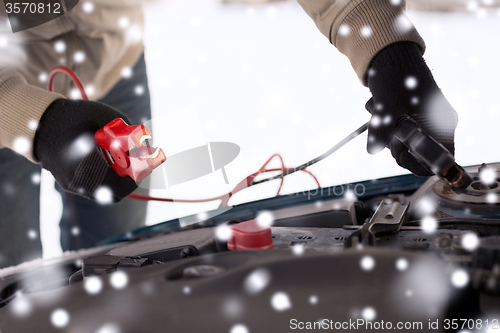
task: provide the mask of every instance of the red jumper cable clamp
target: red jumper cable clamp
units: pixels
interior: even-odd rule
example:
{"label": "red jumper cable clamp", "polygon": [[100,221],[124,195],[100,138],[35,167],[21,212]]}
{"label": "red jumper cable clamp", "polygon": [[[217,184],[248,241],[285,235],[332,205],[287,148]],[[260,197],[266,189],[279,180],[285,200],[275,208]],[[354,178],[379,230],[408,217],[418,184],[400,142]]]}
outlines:
{"label": "red jumper cable clamp", "polygon": [[151,138],[151,133],[148,127],[144,125],[128,125],[120,118],[116,118],[95,133],[95,139],[97,144],[103,151],[104,155],[117,174],[121,177],[129,176],[136,182],[140,181],[152,173],[155,168],[165,162],[166,157],[161,148],[157,148],[144,145],[144,141]]}

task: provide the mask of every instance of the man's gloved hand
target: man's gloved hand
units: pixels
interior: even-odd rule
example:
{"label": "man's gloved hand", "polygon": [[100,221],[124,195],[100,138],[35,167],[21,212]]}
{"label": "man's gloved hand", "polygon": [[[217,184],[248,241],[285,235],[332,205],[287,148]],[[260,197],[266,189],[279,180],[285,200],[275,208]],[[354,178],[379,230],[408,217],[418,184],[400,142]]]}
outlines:
{"label": "man's gloved hand", "polygon": [[138,185],[129,177],[120,177],[109,165],[102,153],[96,145],[94,137],[95,132],[116,118],[121,118],[130,125],[130,120],[122,113],[102,103],[83,100],[76,101],[64,99],[60,99],[53,102],[44,113],[41,119],[35,136],[34,151],[35,156],[41,163],[42,167],[51,172],[60,186],[68,192],[80,195],[89,199],[103,203],[117,202],[135,190]]}
{"label": "man's gloved hand", "polygon": [[372,115],[368,130],[368,140],[367,149],[370,154],[374,154],[389,146],[393,156],[399,165],[420,176],[429,176],[434,174],[411,156],[406,147],[397,139],[393,135],[397,120],[403,115],[408,115],[418,122],[422,129],[447,148],[454,155],[454,133],[458,120],[456,112],[439,89],[422,57],[418,44],[411,42],[399,42],[386,47],[375,56],[367,73],[366,79],[373,97],[366,103],[366,108]]}

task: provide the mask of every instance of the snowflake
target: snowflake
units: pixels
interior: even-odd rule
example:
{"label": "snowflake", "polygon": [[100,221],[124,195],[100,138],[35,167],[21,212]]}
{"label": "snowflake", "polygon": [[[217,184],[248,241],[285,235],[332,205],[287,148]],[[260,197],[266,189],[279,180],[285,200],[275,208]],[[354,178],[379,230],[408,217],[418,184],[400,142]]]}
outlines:
{"label": "snowflake", "polygon": [[372,270],[375,266],[375,260],[370,256],[365,256],[361,259],[360,264],[361,268],[366,271],[368,271]]}
{"label": "snowflake", "polygon": [[476,233],[472,232],[468,232],[462,236],[462,240],[461,241],[462,247],[469,251],[472,251],[478,247],[479,243],[479,238]]}
{"label": "snowflake", "polygon": [[93,85],[87,85],[89,86],[85,87],[85,93],[89,96],[93,96],[95,93],[95,89]]}
{"label": "snowflake", "polygon": [[451,282],[455,287],[460,288],[461,288],[467,285],[469,281],[469,276],[467,272],[465,270],[461,269],[457,269],[452,273],[451,278]]}
{"label": "snowflake", "polygon": [[494,193],[488,193],[486,196],[486,201],[491,204],[496,203],[497,201],[497,195]]}
{"label": "snowflake", "polygon": [[108,187],[104,186],[100,186],[95,192],[94,197],[96,201],[100,204],[104,205],[109,204],[113,202],[113,194],[112,190]]}
{"label": "snowflake", "polygon": [[94,136],[90,134],[83,134],[74,140],[74,142],[69,146],[68,151],[68,158],[72,160],[78,160],[83,158],[88,155],[93,151],[96,146]]}
{"label": "snowflake", "polygon": [[382,122],[384,125],[388,125],[392,123],[392,119],[391,115],[387,115],[383,118]]}
{"label": "snowflake", "polygon": [[289,296],[286,293],[282,292],[277,292],[272,296],[271,300],[271,304],[274,309],[279,312],[285,311],[291,308],[292,306]]}
{"label": "snowflake", "polygon": [[371,27],[367,26],[363,26],[361,29],[361,36],[365,38],[369,38],[372,34],[372,32],[373,32]]}
{"label": "snowflake", "polygon": [[256,270],[255,270],[249,275],[247,277],[244,281],[243,286],[245,291],[250,294],[256,294],[265,289],[271,280],[271,275],[268,270],[261,268]]}
{"label": "snowflake", "polygon": [[74,54],[73,58],[76,63],[82,63],[85,59],[86,57],[84,52],[82,51],[76,51]]}
{"label": "snowflake", "polygon": [[27,127],[28,125],[28,128],[32,130],[36,130],[38,126],[38,122],[32,119],[32,120],[29,121]]}
{"label": "snowflake", "polygon": [[232,234],[232,229],[227,225],[222,225],[215,228],[215,235],[217,239],[223,242],[227,241],[231,238]]}
{"label": "snowflake", "polygon": [[73,88],[72,90],[71,88],[69,95],[70,99],[77,100],[82,98],[82,96],[78,88]]}
{"label": "snowflake", "polygon": [[27,235],[29,239],[34,240],[37,238],[38,234],[34,229],[29,229],[27,233]]}
{"label": "snowflake", "polygon": [[127,79],[131,77],[133,73],[132,69],[129,67],[123,67],[121,71],[121,75],[122,77]]}
{"label": "snowflake", "polygon": [[137,85],[134,89],[135,94],[139,96],[144,94],[144,87],[141,85]]}
{"label": "snowflake", "polygon": [[122,271],[119,271],[112,273],[110,277],[110,282],[112,286],[116,289],[121,289],[125,288],[128,283],[128,277],[126,273]]}
{"label": "snowflake", "polygon": [[367,307],[363,309],[361,314],[364,319],[368,321],[371,321],[375,319],[376,317],[376,312],[374,308],[371,307]]}
{"label": "snowflake", "polygon": [[84,4],[83,2],[82,8],[84,12],[89,13],[90,13],[94,11],[94,4],[91,2],[85,2]]}
{"label": "snowflake", "polygon": [[481,182],[482,183],[486,185],[491,185],[496,182],[497,176],[496,172],[494,169],[487,167],[486,168],[482,168],[479,174],[479,175]]}
{"label": "snowflake", "polygon": [[402,0],[390,0],[390,3],[395,6],[399,6],[402,2]]}
{"label": "snowflake", "polygon": [[271,212],[265,211],[263,211],[258,214],[255,220],[259,225],[263,227],[267,227],[271,226],[274,222],[274,218]]}
{"label": "snowflake", "polygon": [[45,72],[43,72],[39,74],[38,78],[39,82],[44,83],[46,82],[48,78],[48,74]]}
{"label": "snowflake", "polygon": [[66,44],[62,41],[58,41],[54,44],[54,48],[57,53],[61,53],[65,51],[66,49]]}
{"label": "snowflake", "polygon": [[39,173],[36,173],[32,174],[31,178],[31,182],[35,185],[36,185],[40,184],[41,180],[41,175]]}
{"label": "snowflake", "polygon": [[72,235],[74,236],[78,236],[80,234],[80,230],[79,228],[75,226],[76,227],[72,227],[71,232]]}
{"label": "snowflake", "polygon": [[430,216],[426,216],[428,217],[424,217],[421,221],[421,227],[423,231],[427,233],[431,233],[435,231],[437,228],[438,224],[436,219]]}
{"label": "snowflake", "polygon": [[316,305],[318,302],[318,297],[315,295],[311,295],[309,298],[309,303],[312,305]]}
{"label": "snowflake", "polygon": [[407,89],[411,90],[415,89],[418,85],[418,79],[413,76],[408,76],[405,81],[405,85]]}
{"label": "snowflake", "polygon": [[248,333],[250,332],[248,328],[245,325],[241,324],[234,324],[236,325],[232,326],[229,332],[232,333]]}
{"label": "snowflake", "polygon": [[301,243],[299,243],[292,246],[291,246],[293,254],[298,255],[296,256],[302,255],[305,251],[305,244]]}
{"label": "snowflake", "polygon": [[6,37],[2,36],[0,36],[0,48],[5,48],[8,44],[8,39]]}
{"label": "snowflake", "polygon": [[372,116],[372,117],[370,121],[370,126],[374,128],[378,127],[379,125],[380,127],[381,120],[379,116],[376,115]]}
{"label": "snowflake", "polygon": [[349,26],[345,24],[342,24],[339,28],[338,33],[342,36],[348,36],[350,34],[351,30]]}
{"label": "snowflake", "polygon": [[401,271],[403,271],[407,269],[409,265],[407,260],[403,258],[401,258],[396,261],[396,268]]}
{"label": "snowflake", "polygon": [[126,17],[122,17],[118,20],[118,24],[121,28],[125,28],[129,26],[130,22],[130,20]]}
{"label": "snowflake", "polygon": [[394,23],[394,26],[397,31],[404,33],[406,33],[412,30],[414,27],[412,23],[409,19],[405,14],[400,14],[396,19]]}
{"label": "snowflake", "polygon": [[84,281],[84,288],[88,294],[95,294],[99,293],[102,289],[103,283],[102,285],[102,281],[99,277],[95,276],[87,277]]}
{"label": "snowflake", "polygon": [[31,313],[32,307],[32,305],[26,298],[22,293],[17,293],[16,297],[14,299],[10,305],[10,308],[14,315],[18,317],[24,317]]}
{"label": "snowflake", "polygon": [[21,137],[19,137],[15,139],[13,143],[13,150],[20,154],[23,154],[28,152],[31,147],[31,145],[29,141],[25,138]]}
{"label": "snowflake", "polygon": [[120,333],[121,331],[119,326],[115,323],[106,323],[97,330],[96,333]]}
{"label": "snowflake", "polygon": [[69,323],[70,317],[67,311],[63,309],[57,309],[52,312],[51,316],[51,320],[52,324],[56,327],[64,327]]}

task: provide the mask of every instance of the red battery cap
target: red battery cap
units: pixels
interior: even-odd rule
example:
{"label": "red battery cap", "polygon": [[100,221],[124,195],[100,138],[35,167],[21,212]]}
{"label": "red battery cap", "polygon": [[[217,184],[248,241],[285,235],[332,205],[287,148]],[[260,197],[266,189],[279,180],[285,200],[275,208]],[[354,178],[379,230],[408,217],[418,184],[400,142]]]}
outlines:
{"label": "red battery cap", "polygon": [[231,250],[264,249],[269,249],[273,248],[272,234],[270,227],[262,226],[253,220],[249,220],[229,227],[232,229],[232,234],[228,241],[228,249]]}

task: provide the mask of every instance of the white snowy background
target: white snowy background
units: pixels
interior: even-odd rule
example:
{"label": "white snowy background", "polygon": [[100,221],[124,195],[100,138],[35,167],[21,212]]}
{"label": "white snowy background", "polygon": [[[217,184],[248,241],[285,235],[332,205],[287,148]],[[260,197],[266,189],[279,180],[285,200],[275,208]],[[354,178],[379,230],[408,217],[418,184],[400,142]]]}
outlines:
{"label": "white snowy background", "polygon": [[[339,53],[317,29],[312,21],[295,1],[255,5],[235,4],[225,6],[215,0],[171,0],[151,4],[146,7],[144,36],[150,88],[152,97],[155,144],[161,146],[169,155],[213,141],[234,142],[241,147],[240,155],[225,168],[231,185],[225,186],[221,171],[168,190],[152,190],[155,196],[183,198],[201,198],[224,194],[245,177],[259,168],[274,153],[281,153],[287,166],[296,166],[324,152],[370,118],[363,106],[370,96],[369,91],[360,84],[346,57]],[[492,6],[495,1],[469,2],[469,12],[445,13],[411,11],[407,13],[427,44],[426,60],[439,85],[461,118],[456,133],[456,160],[463,165],[500,161],[499,101],[500,83],[500,11]],[[375,156],[366,154],[366,133],[327,159],[310,168],[324,186],[407,173],[396,164],[387,150]],[[50,175],[45,171],[42,176],[41,219],[41,234],[45,258],[60,254],[58,223],[62,206]],[[150,202],[148,211],[147,224],[153,224],[181,216],[216,208],[218,203],[195,205]],[[273,196],[279,184],[275,182],[246,190],[235,197],[231,204]],[[306,174],[296,174],[285,179],[283,194],[315,188],[315,182]],[[279,167],[276,160],[271,166]]]}

